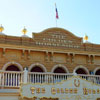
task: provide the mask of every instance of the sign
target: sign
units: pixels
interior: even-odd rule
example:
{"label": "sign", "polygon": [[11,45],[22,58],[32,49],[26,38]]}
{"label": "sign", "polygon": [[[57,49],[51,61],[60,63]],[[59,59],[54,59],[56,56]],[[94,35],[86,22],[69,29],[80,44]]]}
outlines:
{"label": "sign", "polygon": [[46,31],[48,32],[43,32],[39,34],[35,33],[33,33],[34,35],[33,36],[35,41],[35,45],[44,46],[61,47],[72,48],[80,49],[83,45],[82,44],[82,38],[77,37],[70,32],[66,30],[58,29],[58,32],[56,29],[56,31],[52,29],[48,30]]}
{"label": "sign", "polygon": [[47,98],[47,99],[44,100],[49,100],[48,98],[53,98],[51,100],[67,100],[65,99],[72,100],[88,100],[86,99],[96,100],[96,98],[100,98],[100,85],[94,84],[93,83],[83,79],[78,76],[72,76],[74,77],[70,78],[65,81],[64,81],[57,83],[52,84],[54,83],[45,84],[47,83],[28,84],[22,84],[21,87],[21,95],[24,99],[24,97],[31,98],[38,98],[42,99],[43,98]]}

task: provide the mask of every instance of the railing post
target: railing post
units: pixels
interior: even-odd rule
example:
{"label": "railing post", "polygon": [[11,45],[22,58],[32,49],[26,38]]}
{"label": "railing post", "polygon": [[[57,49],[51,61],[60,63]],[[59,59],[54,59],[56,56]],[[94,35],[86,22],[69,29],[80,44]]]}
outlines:
{"label": "railing post", "polygon": [[77,74],[75,70],[73,72],[74,77],[75,76],[77,76]]}
{"label": "railing post", "polygon": [[28,82],[28,72],[27,68],[24,68],[24,81],[23,79],[24,83],[26,83]]}

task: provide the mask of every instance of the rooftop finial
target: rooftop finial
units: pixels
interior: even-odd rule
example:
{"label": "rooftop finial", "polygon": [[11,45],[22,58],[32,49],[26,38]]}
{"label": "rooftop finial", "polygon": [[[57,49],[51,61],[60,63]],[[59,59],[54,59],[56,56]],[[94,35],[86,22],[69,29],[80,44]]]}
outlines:
{"label": "rooftop finial", "polygon": [[24,35],[27,33],[27,30],[24,25],[24,30],[23,28],[22,32]]}
{"label": "rooftop finial", "polygon": [[85,33],[84,40],[87,41],[88,41],[88,37]]}
{"label": "rooftop finial", "polygon": [[2,23],[0,27],[0,31],[1,33],[4,29],[4,26],[3,28]]}

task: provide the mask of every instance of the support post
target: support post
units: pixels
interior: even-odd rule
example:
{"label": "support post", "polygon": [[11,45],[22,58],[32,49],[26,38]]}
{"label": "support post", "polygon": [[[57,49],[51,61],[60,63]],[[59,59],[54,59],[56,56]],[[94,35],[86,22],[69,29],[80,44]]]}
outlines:
{"label": "support post", "polygon": [[24,68],[24,84],[28,82],[28,69],[26,68]]}

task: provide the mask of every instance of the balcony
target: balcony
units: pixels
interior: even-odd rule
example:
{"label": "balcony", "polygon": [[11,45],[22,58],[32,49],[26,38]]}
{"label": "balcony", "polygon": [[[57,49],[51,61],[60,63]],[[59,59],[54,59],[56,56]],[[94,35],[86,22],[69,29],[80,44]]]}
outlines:
{"label": "balcony", "polygon": [[[20,72],[12,71],[0,71],[0,86],[1,88],[10,87],[8,88],[12,87],[16,87],[18,88],[20,87],[20,83],[41,83],[39,84],[48,83],[54,83],[61,82],[63,80],[67,80],[67,79],[72,77],[73,76],[75,75],[72,73],[64,74],[58,73],[60,74],[56,73],[43,73],[37,72],[39,73],[33,72],[28,72],[27,70],[23,72],[18,71]],[[82,79],[98,84],[100,84],[100,76],[98,75],[89,75],[77,74],[78,77],[79,75]]]}

